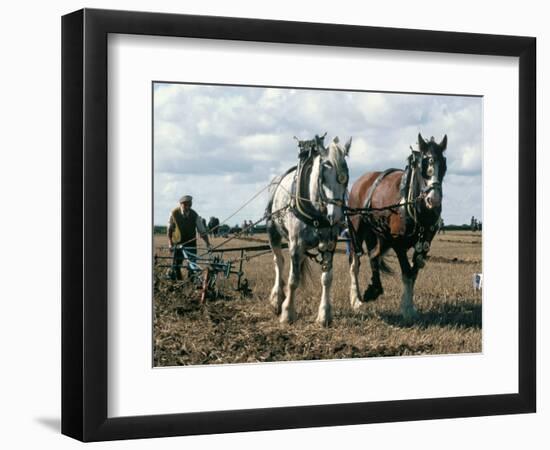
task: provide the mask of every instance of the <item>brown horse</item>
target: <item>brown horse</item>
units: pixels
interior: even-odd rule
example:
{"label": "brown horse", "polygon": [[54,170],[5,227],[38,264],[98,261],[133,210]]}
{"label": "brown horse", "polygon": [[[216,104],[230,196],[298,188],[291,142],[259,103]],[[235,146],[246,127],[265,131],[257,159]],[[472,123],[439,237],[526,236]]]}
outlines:
{"label": "brown horse", "polygon": [[[413,302],[413,291],[418,272],[424,266],[432,239],[438,230],[442,206],[442,184],[446,169],[446,159],[443,155],[447,145],[447,135],[438,145],[433,138],[426,142],[419,133],[418,138],[418,151],[411,148],[412,153],[408,158],[405,170],[389,169],[383,172],[366,173],[353,184],[349,197],[347,209],[352,245],[350,274],[351,278],[350,299],[353,308],[358,309],[362,303],[375,300],[383,293],[380,277],[380,271],[390,272],[383,259],[384,254],[391,248],[395,251],[400,265],[404,290],[401,301],[401,313],[405,319],[412,319],[416,314]],[[360,299],[358,275],[363,243],[366,244],[372,272],[371,282]],[[408,261],[407,250],[414,248],[412,266]]]}

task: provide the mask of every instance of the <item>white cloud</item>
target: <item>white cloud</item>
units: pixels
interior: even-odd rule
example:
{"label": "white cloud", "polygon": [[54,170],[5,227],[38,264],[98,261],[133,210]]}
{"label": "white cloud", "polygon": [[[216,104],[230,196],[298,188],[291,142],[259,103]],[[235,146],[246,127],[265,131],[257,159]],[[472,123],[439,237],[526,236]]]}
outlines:
{"label": "white cloud", "polygon": [[[293,136],[305,139],[328,131],[327,139],[338,135],[343,141],[352,136],[353,142],[348,163],[352,181],[367,171],[380,170],[390,167],[404,167],[410,146],[415,144],[419,131],[426,139],[433,135],[437,141],[448,135],[447,155],[449,171],[445,183],[444,215],[447,223],[466,223],[472,215],[481,216],[481,170],[482,102],[481,98],[450,96],[241,87],[174,84],[156,84],[154,94],[154,126],[155,198],[154,223],[164,224],[168,212],[185,192],[195,194],[197,211],[206,216],[215,215],[221,217],[239,208],[247,199],[264,186],[275,176],[296,163],[297,148]],[[264,199],[250,205],[235,220],[259,218],[266,204]]]}
{"label": "white cloud", "polygon": [[276,155],[284,156],[288,139],[281,135],[277,134],[255,134],[242,137],[238,143],[241,153],[246,155],[247,158],[259,161],[272,161]]}

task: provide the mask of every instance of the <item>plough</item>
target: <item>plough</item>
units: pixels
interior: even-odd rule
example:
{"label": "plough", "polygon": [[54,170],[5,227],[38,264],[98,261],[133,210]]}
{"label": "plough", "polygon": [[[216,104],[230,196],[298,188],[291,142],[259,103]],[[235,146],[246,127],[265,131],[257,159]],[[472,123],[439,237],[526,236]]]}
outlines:
{"label": "plough", "polygon": [[[249,296],[251,292],[249,282],[244,273],[244,262],[271,252],[271,247],[267,244],[262,245],[254,245],[226,248],[215,248],[202,255],[194,254],[184,247],[180,245],[173,247],[171,256],[155,254],[154,259],[155,267],[187,272],[187,279],[178,281],[168,274],[167,278],[185,285],[189,283],[201,292],[200,300],[202,304],[209,298],[213,299],[219,297],[221,293],[217,283],[219,278],[228,279],[232,276],[236,276],[236,282],[234,289],[244,297]],[[180,264],[176,264],[176,250],[181,250],[184,259]],[[239,253],[239,257],[232,259],[226,259],[224,254]],[[171,250],[166,247],[161,247],[160,250]],[[283,248],[287,248],[287,244],[283,244]]]}

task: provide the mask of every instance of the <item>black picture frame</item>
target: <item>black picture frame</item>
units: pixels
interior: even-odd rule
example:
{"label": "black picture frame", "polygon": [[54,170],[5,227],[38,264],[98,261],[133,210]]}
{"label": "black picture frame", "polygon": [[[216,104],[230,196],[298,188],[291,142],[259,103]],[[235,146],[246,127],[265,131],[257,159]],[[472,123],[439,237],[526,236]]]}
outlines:
{"label": "black picture frame", "polygon": [[[91,441],[327,426],[536,412],[536,38],[527,37],[447,32],[233,18],[84,9],[62,17],[62,433],[83,441]],[[519,291],[519,379],[518,393],[461,397],[286,407],[108,418],[107,342],[107,236],[107,38],[110,33],[248,41],[489,55],[514,56],[519,58]]]}

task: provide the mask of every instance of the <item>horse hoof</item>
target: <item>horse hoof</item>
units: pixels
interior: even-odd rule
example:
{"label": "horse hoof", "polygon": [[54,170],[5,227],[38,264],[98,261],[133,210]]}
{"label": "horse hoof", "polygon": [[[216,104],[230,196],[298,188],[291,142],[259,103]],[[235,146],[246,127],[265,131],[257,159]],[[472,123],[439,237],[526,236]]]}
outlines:
{"label": "horse hoof", "polygon": [[372,285],[369,285],[363,296],[363,302],[368,302],[376,300],[383,292],[383,288]]}
{"label": "horse hoof", "polygon": [[269,303],[271,309],[275,315],[279,316],[281,313],[281,305],[276,299],[274,302],[272,299]]}
{"label": "horse hoof", "polygon": [[357,312],[361,310],[364,304],[364,303],[360,301],[360,300],[357,296],[353,296],[350,302],[352,309]]}
{"label": "horse hoof", "polygon": [[332,322],[332,317],[331,308],[326,308],[328,309],[320,309],[318,313],[317,320],[316,318],[317,323],[323,327],[329,327]]}
{"label": "horse hoof", "polygon": [[406,308],[408,309],[403,309],[401,312],[403,319],[407,322],[411,322],[417,319],[418,317],[418,313],[415,308]]}
{"label": "horse hoof", "polygon": [[287,310],[283,310],[280,315],[280,319],[279,320],[281,324],[292,324],[295,320],[295,313],[292,313]]}
{"label": "horse hoof", "polygon": [[325,328],[329,327],[332,323],[332,319],[329,317],[322,317],[318,316],[317,321],[317,323],[321,326]]}
{"label": "horse hoof", "polygon": [[279,316],[281,313],[282,308],[282,304],[284,300],[284,298],[279,296],[280,295],[276,292],[271,294],[269,302],[271,309],[275,315]]}

